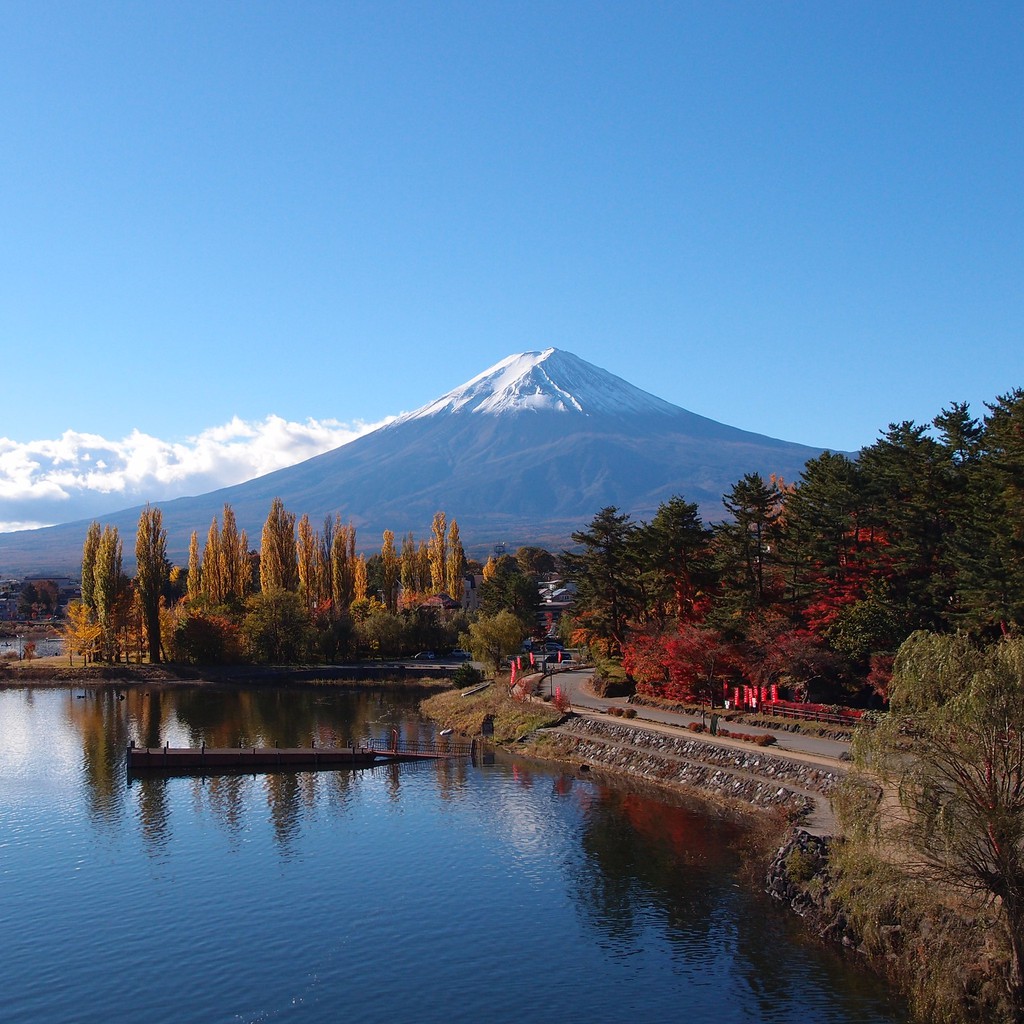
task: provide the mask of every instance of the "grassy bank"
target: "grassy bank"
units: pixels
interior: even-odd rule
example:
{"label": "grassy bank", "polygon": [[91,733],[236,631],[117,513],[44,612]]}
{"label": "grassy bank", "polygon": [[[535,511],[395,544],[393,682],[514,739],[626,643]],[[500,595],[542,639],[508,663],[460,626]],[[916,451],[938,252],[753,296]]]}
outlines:
{"label": "grassy bank", "polygon": [[460,691],[448,691],[436,694],[421,703],[421,712],[445,728],[450,728],[464,735],[475,736],[482,732],[485,719],[489,717],[493,723],[493,739],[497,744],[515,742],[537,729],[554,724],[562,718],[561,713],[551,705],[533,701],[518,700],[509,695],[507,686],[499,682],[491,685],[476,693],[464,697]]}

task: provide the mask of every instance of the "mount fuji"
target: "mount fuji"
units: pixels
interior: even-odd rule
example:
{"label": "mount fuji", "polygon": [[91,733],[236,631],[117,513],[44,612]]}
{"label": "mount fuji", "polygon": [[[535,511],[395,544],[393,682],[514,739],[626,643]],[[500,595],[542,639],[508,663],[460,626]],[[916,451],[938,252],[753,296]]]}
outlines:
{"label": "mount fuji", "polygon": [[[724,518],[721,496],[747,472],[796,480],[807,460],[822,450],[737,429],[677,407],[566,351],[550,349],[513,355],[437,399],[341,447],[253,480],[198,496],[160,502],[171,560],[185,565],[192,530],[203,540],[214,516],[220,521],[227,502],[255,548],[273,498],[280,497],[289,511],[308,515],[315,528],[336,513],[357,528],[357,549],[378,551],[384,529],[426,539],[436,510],[458,521],[463,544],[471,555],[484,555],[496,543],[535,544],[558,550],[603,507],[612,505],[640,520],[650,519],[661,503],[676,495],[697,503],[706,522]],[[76,572],[89,520],[0,536],[0,565],[4,572]],[[102,523],[116,526],[123,539],[126,563],[132,559],[139,507],[101,517]]]}

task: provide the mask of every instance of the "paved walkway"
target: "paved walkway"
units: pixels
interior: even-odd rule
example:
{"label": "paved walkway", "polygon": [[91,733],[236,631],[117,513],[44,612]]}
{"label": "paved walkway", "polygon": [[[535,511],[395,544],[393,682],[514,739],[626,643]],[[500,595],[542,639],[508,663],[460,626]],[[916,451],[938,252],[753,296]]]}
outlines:
{"label": "paved walkway", "polygon": [[[637,712],[634,719],[605,719],[627,726],[639,726],[648,731],[695,738],[687,725],[701,720],[700,714],[669,711],[630,703],[626,698],[601,698],[592,689],[592,671],[579,670],[560,673],[544,680],[543,693],[547,692],[549,681],[552,689],[559,687],[567,694],[577,714],[600,716],[604,718],[609,707],[631,707]],[[849,743],[785,731],[741,725],[737,730],[749,735],[772,733],[777,742],[769,747],[755,749],[769,756],[773,755],[834,771],[845,772],[848,766]],[[820,835],[834,835],[836,822],[828,799],[821,794],[790,786],[812,800],[813,809],[801,826],[809,832]],[[752,745],[747,741],[712,735],[707,731],[696,737],[705,742],[749,752]]]}
{"label": "paved walkway", "polygon": [[[568,696],[575,711],[583,713],[589,712],[604,713],[610,707],[631,707],[636,713],[635,723],[642,723],[646,726],[661,726],[673,731],[686,730],[690,722],[700,722],[702,715],[671,711],[630,703],[625,697],[607,698],[597,697],[591,686],[593,673],[587,669],[556,674],[544,681],[544,693],[550,687],[560,687]],[[849,743],[801,733],[750,726],[741,723],[736,730],[752,735],[770,733],[776,737],[776,743],[767,749],[792,756],[799,760],[832,766],[846,766],[850,747]],[[726,745],[743,744],[749,748],[749,744],[703,733],[700,738]]]}

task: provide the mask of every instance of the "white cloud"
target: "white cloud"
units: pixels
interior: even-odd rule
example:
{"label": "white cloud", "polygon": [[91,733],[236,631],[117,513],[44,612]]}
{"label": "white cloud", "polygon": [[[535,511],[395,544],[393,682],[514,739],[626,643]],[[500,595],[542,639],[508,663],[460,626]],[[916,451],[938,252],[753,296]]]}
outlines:
{"label": "white cloud", "polygon": [[202,493],[241,482],[295,464],[342,445],[392,420],[393,416],[377,424],[345,424],[335,420],[292,422],[271,414],[261,421],[249,422],[236,418],[180,442],[167,442],[136,430],[122,440],[112,441],[97,435],[68,430],[56,439],[23,443],[0,437],[0,532],[34,528],[103,514],[139,504]]}

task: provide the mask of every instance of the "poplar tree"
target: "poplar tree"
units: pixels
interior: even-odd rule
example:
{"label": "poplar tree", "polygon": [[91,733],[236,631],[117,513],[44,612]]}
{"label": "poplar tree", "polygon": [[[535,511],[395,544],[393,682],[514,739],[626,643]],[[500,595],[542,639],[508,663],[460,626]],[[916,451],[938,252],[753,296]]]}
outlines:
{"label": "poplar tree", "polygon": [[220,552],[221,544],[220,532],[217,520],[214,516],[209,529],[206,544],[204,548],[201,573],[203,592],[210,603],[216,605],[223,603],[224,593],[222,573],[222,561]]}
{"label": "poplar tree", "polygon": [[401,555],[401,586],[406,599],[418,590],[419,580],[416,545],[413,533],[409,532],[403,539]]}
{"label": "poplar tree", "polygon": [[353,601],[363,601],[367,599],[368,595],[368,578],[367,567],[365,559],[360,555],[355,558],[353,565]]}
{"label": "poplar tree", "polygon": [[443,511],[439,511],[434,514],[432,525],[432,533],[429,544],[429,556],[431,587],[432,593],[439,593],[444,589],[446,581],[446,528],[447,522],[446,515]]}
{"label": "poplar tree", "polygon": [[322,600],[326,602],[333,602],[334,591],[333,572],[333,560],[332,556],[334,539],[335,523],[334,519],[329,514],[324,517],[322,532],[319,536],[319,557],[322,574],[321,586],[322,594]]}
{"label": "poplar tree", "polygon": [[147,504],[140,516],[136,537],[136,582],[146,646],[151,664],[160,663],[161,657],[160,603],[163,591],[169,577],[169,565],[166,555],[166,543],[167,533],[162,524],[162,511]]}
{"label": "poplar tree", "polygon": [[331,598],[335,616],[340,617],[343,612],[348,609],[354,598],[354,588],[353,584],[355,529],[350,525],[341,525],[340,515],[336,519],[331,552],[331,563],[332,589]]}
{"label": "poplar tree", "polygon": [[431,563],[430,546],[427,541],[421,541],[417,551],[418,575],[418,585],[416,589],[421,593],[429,593],[431,589]]}
{"label": "poplar tree", "polygon": [[452,599],[461,603],[464,591],[464,577],[466,562],[464,550],[461,543],[459,530],[457,522],[453,519],[450,524],[448,534],[446,570],[447,583],[446,591]]}
{"label": "poplar tree", "polygon": [[101,527],[97,520],[89,525],[83,547],[81,582],[82,604],[91,613],[95,613],[96,607],[94,577],[97,553],[101,536]]}
{"label": "poplar tree", "polygon": [[386,529],[383,533],[381,555],[381,581],[385,605],[389,612],[395,613],[397,604],[397,589],[400,573],[400,564],[394,541],[394,532]]}
{"label": "poplar tree", "polygon": [[235,515],[230,504],[225,503],[223,513],[223,525],[221,530],[218,557],[222,593],[225,600],[232,597],[240,601],[244,600],[250,589],[251,571],[248,556],[248,539],[245,531],[238,532]]}
{"label": "poplar tree", "polygon": [[202,584],[197,531],[193,530],[190,537],[187,583],[186,581],[186,589],[189,599],[194,601],[202,595]]}
{"label": "poplar tree", "polygon": [[319,544],[308,515],[304,513],[298,521],[297,556],[297,568],[299,583],[299,591],[304,597],[307,608],[312,609],[317,603],[317,571],[316,560]]}
{"label": "poplar tree", "polygon": [[279,589],[296,592],[299,585],[295,531],[295,514],[286,511],[280,498],[274,498],[262,532],[260,570],[261,589],[266,592]]}
{"label": "poplar tree", "polygon": [[118,611],[124,596],[125,584],[122,568],[122,543],[116,527],[107,526],[103,530],[97,547],[94,572],[94,595],[97,619],[102,631],[101,642],[105,660],[114,660],[118,647],[117,643]]}

